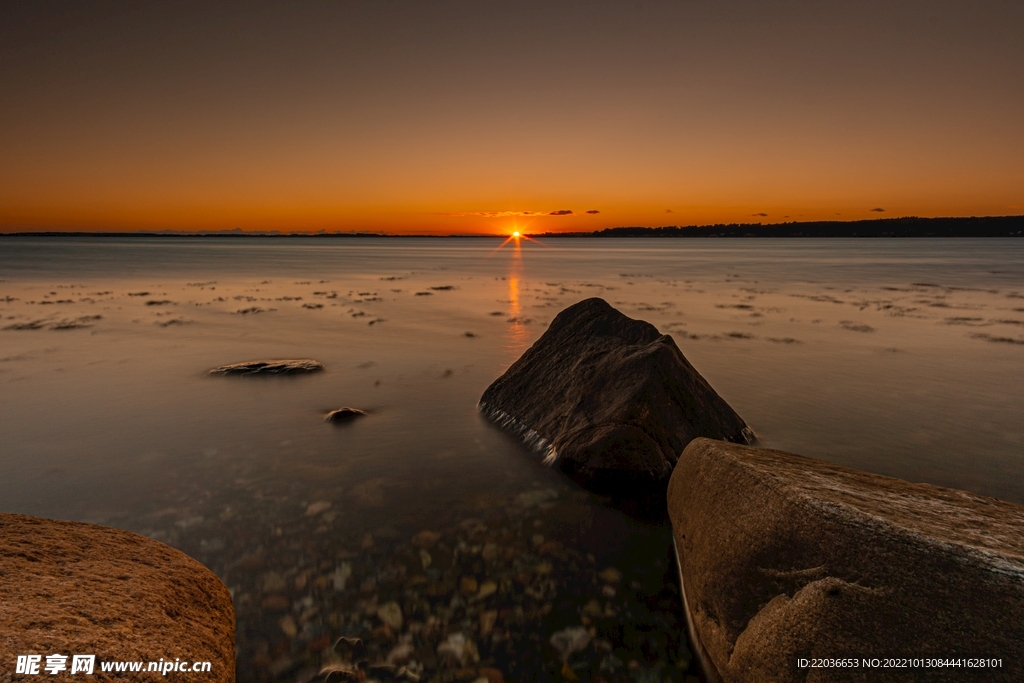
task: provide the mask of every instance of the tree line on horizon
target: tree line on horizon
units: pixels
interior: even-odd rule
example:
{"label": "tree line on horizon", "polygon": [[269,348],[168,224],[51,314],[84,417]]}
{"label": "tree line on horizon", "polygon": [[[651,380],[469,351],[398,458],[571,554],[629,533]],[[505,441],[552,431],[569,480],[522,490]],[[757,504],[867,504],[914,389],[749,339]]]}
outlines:
{"label": "tree line on horizon", "polygon": [[556,233],[549,232],[535,235],[541,237],[555,237],[559,236],[588,237],[995,237],[1024,236],[1024,216],[998,216],[994,217],[951,217],[935,218],[913,217],[867,219],[851,221],[794,221],[774,224],[748,223],[715,224],[702,226],[616,227],[590,232]]}

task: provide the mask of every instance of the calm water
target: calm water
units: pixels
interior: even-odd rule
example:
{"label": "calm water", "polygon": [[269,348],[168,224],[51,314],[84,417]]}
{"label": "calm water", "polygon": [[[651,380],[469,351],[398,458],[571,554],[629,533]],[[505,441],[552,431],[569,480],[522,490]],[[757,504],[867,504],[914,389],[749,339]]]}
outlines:
{"label": "calm water", "polygon": [[[630,520],[536,464],[534,457],[478,417],[474,407],[482,391],[539,336],[558,310],[594,295],[674,336],[685,355],[758,434],[761,444],[893,476],[1024,501],[1024,240],[553,240],[497,249],[498,241],[467,239],[2,238],[0,244],[0,510],[115,525],[177,545],[217,571],[234,593],[239,622],[239,675],[245,679],[305,680],[339,657],[323,644],[341,634],[362,634],[377,654],[430,674],[447,663],[498,668],[511,680],[556,676],[564,662],[582,677],[640,667],[658,680],[683,680],[686,654],[651,634],[674,627],[665,530]],[[224,378],[205,375],[210,367],[256,358],[308,358],[323,362],[327,372],[299,378]],[[593,629],[587,649],[559,657],[547,634],[581,625]],[[364,409],[370,415],[342,428],[323,423],[324,412],[344,405]],[[403,609],[404,623],[383,633],[381,606],[393,601]],[[449,638],[460,634],[474,643],[467,651]],[[638,552],[656,558],[641,570]],[[598,574],[612,566],[625,577]],[[646,631],[620,627],[650,622]]]}

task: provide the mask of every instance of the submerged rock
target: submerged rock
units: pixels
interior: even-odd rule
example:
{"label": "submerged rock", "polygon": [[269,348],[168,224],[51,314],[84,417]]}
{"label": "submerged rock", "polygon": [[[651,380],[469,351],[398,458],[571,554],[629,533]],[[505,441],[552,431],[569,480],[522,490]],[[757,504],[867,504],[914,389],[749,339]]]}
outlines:
{"label": "submerged rock", "polygon": [[670,336],[660,334],[652,324],[627,317],[599,298],[590,298],[561,311],[541,338],[482,394],[479,407],[483,413],[545,454],[545,463],[557,466],[579,482],[597,491],[621,494],[663,489],[681,450],[695,437],[702,436],[748,444],[754,437],[743,421],[687,361]]}
{"label": "submerged rock", "polygon": [[209,375],[282,375],[303,374],[321,371],[325,368],[321,363],[310,359],[294,359],[292,360],[262,360],[237,363],[218,367],[210,370]]}
{"label": "submerged rock", "polygon": [[[235,681],[235,616],[230,592],[210,570],[183,553],[153,539],[110,527],[0,513],[0,633],[0,661],[11,667],[19,655],[41,654],[40,674],[50,654],[97,655],[90,672],[99,680],[110,680],[101,671],[100,662],[119,660],[210,661],[212,670],[186,679],[212,681]],[[75,673],[71,656],[64,660],[66,675]]]}
{"label": "submerged rock", "polygon": [[[707,662],[724,682],[769,680],[783,682],[808,680],[808,668],[798,668],[798,659],[827,658],[921,658],[912,669],[856,670],[871,680],[907,680],[907,675],[938,681],[964,680],[966,664],[962,658],[997,658],[999,665],[976,674],[987,681],[1024,681],[1024,507],[965,492],[875,475],[792,454],[698,439],[684,450],[669,484],[668,503],[680,560],[688,617]],[[853,680],[850,668],[815,669],[815,681]],[[962,664],[925,665],[930,657],[944,662],[956,657]]]}
{"label": "submerged rock", "polygon": [[366,415],[366,412],[358,409],[348,407],[344,407],[339,409],[333,410],[328,413],[325,420],[336,424],[345,423]]}

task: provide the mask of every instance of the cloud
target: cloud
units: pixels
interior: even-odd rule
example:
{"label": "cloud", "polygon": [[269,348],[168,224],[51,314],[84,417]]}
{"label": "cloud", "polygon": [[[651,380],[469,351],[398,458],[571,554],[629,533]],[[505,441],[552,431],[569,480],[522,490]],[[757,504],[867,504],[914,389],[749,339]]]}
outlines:
{"label": "cloud", "polygon": [[[589,214],[598,214],[601,212],[598,210],[587,210],[586,213]],[[1016,207],[1012,207],[1010,208],[1014,208]]]}
{"label": "cloud", "polygon": [[551,211],[548,215],[555,216],[559,216],[570,215],[574,214],[572,210],[559,210],[555,211]]}
{"label": "cloud", "polygon": [[540,212],[532,211],[490,211],[468,212],[448,213],[440,215],[461,217],[468,216],[478,216],[490,218],[517,217],[537,216],[542,215]]}
{"label": "cloud", "polygon": [[767,217],[768,215],[767,213],[759,212],[761,213],[756,213],[752,214],[752,216],[759,217]]}
{"label": "cloud", "polygon": [[667,209],[666,208],[665,213],[674,213],[673,210],[669,209]]}
{"label": "cloud", "polygon": [[869,211],[874,212],[883,212],[886,210],[883,208],[873,208]]}

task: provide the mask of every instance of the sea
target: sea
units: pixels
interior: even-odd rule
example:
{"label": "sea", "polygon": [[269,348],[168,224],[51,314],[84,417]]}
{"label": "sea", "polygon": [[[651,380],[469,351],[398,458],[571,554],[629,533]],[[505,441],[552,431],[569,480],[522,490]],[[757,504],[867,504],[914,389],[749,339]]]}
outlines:
{"label": "sea", "polygon": [[[539,457],[477,413],[478,397],[540,336],[559,310],[593,296],[670,334],[690,362],[753,429],[758,444],[881,474],[1024,503],[1024,239],[421,238],[355,237],[0,236],[0,511],[111,525],[178,547],[213,570],[231,590],[236,610],[238,680],[312,681],[357,664],[346,637],[362,639],[363,657],[411,680],[684,680],[697,675],[685,635],[669,529],[663,521],[638,518],[543,467]],[[287,378],[210,376],[214,367],[252,359],[319,360],[324,372]],[[326,413],[346,406],[367,414],[342,425],[325,422]]]}

